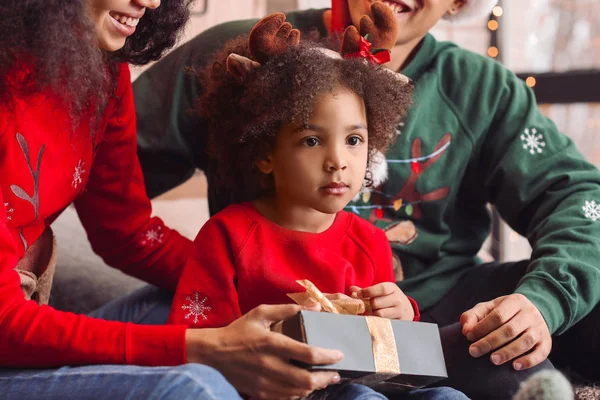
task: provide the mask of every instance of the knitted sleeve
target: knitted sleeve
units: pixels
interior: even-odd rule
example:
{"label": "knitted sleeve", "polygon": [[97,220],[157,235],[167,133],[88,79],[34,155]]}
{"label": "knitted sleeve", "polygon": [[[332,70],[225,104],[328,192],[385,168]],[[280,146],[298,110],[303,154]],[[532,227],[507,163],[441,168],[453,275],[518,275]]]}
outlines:
{"label": "knitted sleeve", "polygon": [[194,242],[195,250],[185,266],[175,294],[168,323],[177,324],[182,324],[195,328],[213,328],[225,326],[241,316],[236,283],[237,272],[236,265],[238,252],[250,229],[244,218],[237,218],[236,213],[229,213],[230,208],[209,219],[199,232]]}
{"label": "knitted sleeve", "polygon": [[486,109],[478,111],[483,115],[489,115],[491,119],[485,135],[480,138],[478,166],[487,200],[495,204],[501,215],[511,227],[528,239],[533,249],[530,267],[516,290],[533,302],[543,315],[552,333],[560,334],[587,315],[600,299],[600,177],[598,169],[586,161],[570,139],[558,130],[554,123],[542,115],[537,106],[534,93],[511,72],[497,66],[493,70],[495,81],[500,83],[492,87],[488,85],[487,101],[482,103]]}
{"label": "knitted sleeve", "polygon": [[129,70],[126,64],[122,64],[119,71],[119,78],[116,96],[119,101],[111,112],[106,130],[100,133],[101,140],[96,153],[85,192],[75,201],[76,209],[94,250],[108,264],[157,286],[174,290],[183,265],[191,249],[191,242],[176,232],[167,228],[159,218],[151,217],[151,204],[146,194],[142,174],[136,154],[136,124]]}

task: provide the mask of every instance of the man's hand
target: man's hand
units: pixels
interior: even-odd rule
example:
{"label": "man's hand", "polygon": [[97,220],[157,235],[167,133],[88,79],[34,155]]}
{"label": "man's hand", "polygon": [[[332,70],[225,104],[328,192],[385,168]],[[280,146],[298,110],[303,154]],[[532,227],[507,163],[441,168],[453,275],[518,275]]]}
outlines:
{"label": "man's hand", "polygon": [[406,296],[395,283],[389,282],[384,282],[362,289],[355,286],[350,287],[350,291],[357,294],[357,297],[364,300],[369,299],[373,315],[385,318],[407,320],[412,321],[415,316],[414,310],[410,302]]}
{"label": "man's hand", "polygon": [[513,368],[517,370],[527,369],[536,366],[549,356],[552,345],[552,339],[547,325],[539,310],[524,296],[520,294],[511,294],[511,295],[499,297],[491,301],[478,304],[461,315],[460,321],[463,327],[462,331],[469,341],[475,342],[470,346],[469,351],[474,358],[493,352],[490,360],[496,365],[501,365],[513,359]]}
{"label": "man's hand", "polygon": [[231,384],[240,392],[261,399],[287,399],[305,397],[315,390],[323,388],[340,380],[338,373],[326,371],[318,372],[310,372],[302,368],[290,364],[291,359],[313,365],[333,364],[341,360],[343,356],[339,351],[312,347],[270,330],[271,324],[292,317],[303,308],[296,305],[264,305],[256,308],[224,328],[210,329],[188,329],[186,333],[187,361],[201,363],[219,370]]}

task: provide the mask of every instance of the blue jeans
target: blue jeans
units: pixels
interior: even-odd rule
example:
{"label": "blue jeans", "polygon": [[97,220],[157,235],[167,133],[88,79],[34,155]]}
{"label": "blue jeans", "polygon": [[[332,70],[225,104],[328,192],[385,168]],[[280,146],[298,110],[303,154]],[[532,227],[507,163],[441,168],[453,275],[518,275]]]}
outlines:
{"label": "blue jeans", "polygon": [[138,324],[153,325],[161,325],[166,324],[170,311],[171,305],[173,298],[173,293],[163,290],[151,285],[147,285],[133,292],[129,295],[113,300],[100,308],[90,313],[89,316],[96,318],[113,321],[129,322]]}
{"label": "blue jeans", "polygon": [[[341,385],[337,388],[333,387],[326,389],[324,395],[317,392],[308,398],[311,400],[384,400],[389,398],[381,394],[376,392],[372,389],[365,386],[350,383]],[[401,393],[390,396],[389,399],[396,400],[469,400],[463,393],[448,387],[439,387],[437,388],[430,388],[413,390],[409,392]]]}
{"label": "blue jeans", "polygon": [[[217,370],[198,364],[188,364],[177,367],[146,367],[111,365],[76,367],[65,367],[55,370],[0,370],[0,392],[4,400],[43,399],[49,400],[76,399],[103,400],[125,400],[129,399],[168,400],[190,399],[205,400],[232,400],[241,399],[235,390]],[[385,396],[363,385],[345,384],[327,395],[311,397],[315,399],[330,400],[387,400]],[[415,390],[411,392],[392,397],[399,400],[464,400],[468,398],[456,390],[445,387]]]}
{"label": "blue jeans", "polygon": [[146,367],[114,365],[107,365],[76,367],[65,367],[54,370],[0,370],[0,389],[1,397],[6,400],[38,399],[59,400],[72,398],[77,399],[104,400],[131,399],[173,400],[186,399],[214,400],[221,399],[241,399],[236,391],[217,370],[198,364],[188,364],[176,367]]}
{"label": "blue jeans", "polygon": [[396,396],[393,397],[394,400],[463,400],[469,400],[469,398],[461,392],[452,388],[448,387],[439,387],[437,388],[429,388],[414,390],[404,395]]}

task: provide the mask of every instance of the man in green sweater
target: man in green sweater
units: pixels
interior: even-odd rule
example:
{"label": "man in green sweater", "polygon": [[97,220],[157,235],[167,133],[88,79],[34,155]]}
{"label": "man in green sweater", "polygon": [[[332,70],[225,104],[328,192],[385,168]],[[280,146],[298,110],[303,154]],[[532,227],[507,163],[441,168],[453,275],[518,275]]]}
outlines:
{"label": "man in green sweater", "polygon": [[[507,396],[517,388],[520,379],[536,368],[552,367],[547,358],[561,365],[568,364],[592,379],[600,380],[600,307],[600,172],[583,158],[571,140],[557,130],[556,126],[539,112],[533,92],[513,74],[497,62],[462,49],[451,43],[437,41],[427,32],[440,18],[457,19],[488,14],[496,0],[385,0],[397,13],[401,31],[389,67],[411,77],[415,83],[414,106],[400,130],[397,142],[386,156],[390,176],[386,183],[347,207],[386,230],[395,254],[401,261],[405,279],[397,284],[418,302],[423,311],[422,320],[457,329],[461,338],[445,342],[446,359],[451,364],[468,352],[467,364],[460,364],[465,375],[485,367],[488,374],[503,370],[495,388],[489,381],[479,387],[456,384],[471,397],[497,396],[498,386],[505,386]],[[139,153],[149,195],[155,196],[187,180],[197,167],[208,175],[210,212],[217,212],[232,201],[216,184],[206,149],[205,123],[191,111],[200,90],[199,83],[187,71],[187,67],[203,65],[227,40],[248,32],[256,20],[224,23],[197,36],[141,75],[134,85],[138,121]],[[486,203],[494,204],[510,226],[529,240],[533,248],[532,259],[517,263],[480,264],[476,256],[491,228]],[[338,30],[369,12],[370,0],[333,0],[333,10],[309,10],[288,14],[288,21],[304,32],[316,31],[322,36]]]}

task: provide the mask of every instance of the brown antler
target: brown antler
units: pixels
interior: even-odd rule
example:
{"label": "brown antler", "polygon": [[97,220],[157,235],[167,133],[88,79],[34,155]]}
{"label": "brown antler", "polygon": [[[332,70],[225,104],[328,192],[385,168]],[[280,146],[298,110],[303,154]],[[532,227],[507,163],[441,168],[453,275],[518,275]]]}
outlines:
{"label": "brown antler", "polygon": [[289,22],[285,22],[286,18],[285,14],[281,13],[274,13],[260,20],[254,27],[250,33],[249,42],[249,49],[252,56],[261,64],[265,62],[271,57],[281,53],[286,49],[299,43],[300,39],[300,34],[299,30],[293,28]]}
{"label": "brown antler", "polygon": [[265,62],[271,57],[284,51],[288,47],[297,45],[300,40],[300,33],[297,29],[293,29],[291,23],[285,22],[286,16],[282,13],[273,13],[259,21],[253,28],[250,33],[248,43],[250,53],[256,61],[234,53],[230,54],[226,61],[227,72],[240,81],[244,81],[251,72],[259,68],[261,64]]}
{"label": "brown antler", "polygon": [[234,53],[231,53],[228,57],[226,61],[226,65],[228,73],[240,81],[244,81],[247,75],[251,73],[254,69],[260,68],[260,64],[246,57],[244,57]]}
{"label": "brown antler", "polygon": [[346,55],[356,53],[360,51],[360,34],[357,28],[352,25],[349,25],[344,32],[342,45],[341,48],[341,54]]}
{"label": "brown antler", "polygon": [[364,15],[360,21],[360,33],[355,26],[350,26],[345,30],[343,40],[341,54],[344,55],[355,53],[360,51],[360,37],[369,35],[369,40],[374,48],[390,50],[395,44],[399,30],[395,14],[389,7],[380,2],[374,2],[371,6],[371,15]]}
{"label": "brown antler", "polygon": [[368,15],[363,16],[360,21],[360,34],[363,36],[369,35],[369,39],[375,48],[381,48],[391,50],[395,44],[398,36],[399,29],[394,11],[384,4],[380,2],[376,2],[371,5],[371,10],[372,18]]}

